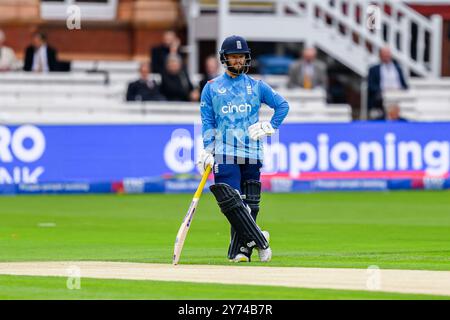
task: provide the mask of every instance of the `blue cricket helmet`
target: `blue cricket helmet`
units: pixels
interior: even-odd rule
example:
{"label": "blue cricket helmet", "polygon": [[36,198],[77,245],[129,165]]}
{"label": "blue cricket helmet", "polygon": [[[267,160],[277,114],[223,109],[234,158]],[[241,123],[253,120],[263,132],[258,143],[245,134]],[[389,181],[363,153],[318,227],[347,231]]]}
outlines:
{"label": "blue cricket helmet", "polygon": [[[249,52],[251,52],[249,48],[246,40],[240,36],[235,35],[228,37],[223,41],[219,54],[221,63],[226,65],[227,69],[233,73],[238,75],[242,73],[247,73],[250,66],[251,57]],[[240,70],[233,69],[228,63],[228,58],[225,56],[229,54],[245,54],[245,61],[244,68]]]}
{"label": "blue cricket helmet", "polygon": [[219,54],[230,54],[235,53],[249,54],[250,52],[247,42],[243,37],[234,35],[233,36],[227,37],[223,42]]}

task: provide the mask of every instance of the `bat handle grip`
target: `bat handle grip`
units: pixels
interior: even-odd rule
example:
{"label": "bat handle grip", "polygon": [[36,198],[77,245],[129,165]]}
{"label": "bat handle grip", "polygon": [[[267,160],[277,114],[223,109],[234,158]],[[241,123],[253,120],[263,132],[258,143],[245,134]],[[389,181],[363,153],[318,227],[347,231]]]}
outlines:
{"label": "bat handle grip", "polygon": [[194,195],[194,198],[200,198],[201,195],[204,187],[206,183],[208,177],[211,171],[211,166],[208,165],[205,170],[202,176],[202,178],[198,187]]}

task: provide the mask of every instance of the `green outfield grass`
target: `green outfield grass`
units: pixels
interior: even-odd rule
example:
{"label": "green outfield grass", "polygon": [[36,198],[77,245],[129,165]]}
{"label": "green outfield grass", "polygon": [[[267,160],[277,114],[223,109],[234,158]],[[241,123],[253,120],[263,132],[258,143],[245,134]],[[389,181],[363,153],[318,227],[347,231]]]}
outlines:
{"label": "green outfield grass", "polygon": [[[450,192],[383,192],[291,194],[264,194],[258,224],[271,232],[271,244],[274,254],[269,266],[333,267],[347,267],[366,268],[372,264],[384,268],[442,270],[450,270]],[[0,261],[99,260],[164,263],[170,263],[176,234],[192,198],[191,194],[178,195],[117,195],[0,197]],[[190,264],[229,264],[226,257],[229,235],[229,224],[219,210],[211,194],[204,194],[201,200],[184,248],[181,263]],[[262,265],[256,261],[251,265]]]}
{"label": "green outfield grass", "polygon": [[51,299],[55,300],[66,299],[160,299],[171,300],[198,299],[207,300],[214,299],[237,300],[294,300],[361,299],[394,299],[398,300],[425,299],[448,299],[450,297],[426,295],[400,294],[390,293],[346,290],[310,289],[264,286],[244,286],[179,282],[147,281],[113,280],[94,279],[82,278],[80,284],[80,289],[67,289],[66,283],[67,279],[58,277],[46,277],[0,276],[0,299]]}

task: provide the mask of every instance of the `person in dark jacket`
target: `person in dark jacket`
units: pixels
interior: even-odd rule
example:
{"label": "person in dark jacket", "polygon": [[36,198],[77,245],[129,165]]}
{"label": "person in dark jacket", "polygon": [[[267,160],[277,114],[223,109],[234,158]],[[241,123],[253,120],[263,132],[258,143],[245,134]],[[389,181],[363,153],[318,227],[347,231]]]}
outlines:
{"label": "person in dark jacket", "polygon": [[25,54],[24,65],[23,70],[30,72],[51,72],[58,71],[57,51],[53,48],[47,44],[47,38],[45,34],[40,32],[35,32],[32,37],[32,44],[26,48]]}
{"label": "person in dark jacket", "polygon": [[167,57],[171,54],[176,54],[180,55],[180,40],[172,29],[164,32],[163,37],[163,41],[161,45],[152,48],[150,53],[151,57],[151,69],[153,73],[162,74],[163,70],[164,72]]}
{"label": "person in dark jacket", "polygon": [[199,95],[198,91],[193,86],[186,71],[183,67],[182,61],[180,56],[174,54],[168,56],[166,62],[166,68],[163,72],[161,78],[161,93],[165,96],[168,101],[199,101]]}
{"label": "person in dark jacket", "polygon": [[387,46],[380,50],[380,57],[381,63],[373,66],[369,69],[368,78],[368,110],[370,119],[375,120],[385,119],[386,115],[385,108],[383,104],[383,93],[387,90],[404,90],[408,89],[403,72],[397,62],[392,59],[392,55],[390,50]]}
{"label": "person in dark jacket", "polygon": [[149,63],[141,63],[139,70],[140,74],[140,78],[133,82],[129,83],[126,98],[127,101],[162,101],[166,98],[160,93],[160,89],[154,80],[149,79]]}

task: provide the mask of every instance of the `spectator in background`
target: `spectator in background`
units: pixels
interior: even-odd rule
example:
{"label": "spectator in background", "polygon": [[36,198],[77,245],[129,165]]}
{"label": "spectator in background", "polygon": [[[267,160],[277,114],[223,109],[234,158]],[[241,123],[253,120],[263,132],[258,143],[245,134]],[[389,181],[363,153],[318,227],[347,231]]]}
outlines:
{"label": "spectator in background", "polygon": [[302,53],[302,59],[292,64],[289,69],[289,75],[288,88],[298,88],[311,89],[315,88],[320,87],[326,90],[328,81],[327,76],[327,69],[325,63],[317,60],[316,59],[317,52],[315,48],[311,47],[309,48],[305,48]]}
{"label": "spectator in background", "polygon": [[401,111],[400,108],[397,104],[391,104],[393,105],[389,105],[386,109],[387,109],[386,116],[386,120],[390,121],[394,121],[405,122],[408,120],[400,116]]}
{"label": "spectator in background", "polygon": [[15,70],[17,66],[17,62],[14,51],[10,48],[3,45],[6,39],[4,32],[0,29],[0,72],[4,72],[8,71]]}
{"label": "spectator in background", "polygon": [[163,43],[160,45],[151,49],[151,70],[155,73],[162,74],[163,70],[164,72],[167,56],[170,54],[176,54],[180,55],[180,40],[176,34],[174,30],[169,30],[163,33]]}
{"label": "spectator in background", "polygon": [[192,84],[186,71],[183,67],[181,57],[176,54],[172,54],[167,57],[166,62],[166,68],[163,72],[161,78],[161,93],[165,96],[167,100],[172,101],[199,101],[199,94],[198,90],[195,90]]}
{"label": "spectator in background", "polygon": [[51,72],[58,71],[58,67],[57,54],[56,50],[47,44],[47,40],[46,35],[40,32],[35,32],[32,37],[32,44],[26,48],[25,54],[24,67],[24,71],[43,72]]}
{"label": "spectator in background", "polygon": [[199,86],[199,92],[201,93],[203,89],[207,82],[217,77],[218,76],[220,71],[219,64],[217,57],[215,55],[211,55],[206,58],[205,65],[205,74],[203,75],[203,79],[200,81]]}
{"label": "spectator in background", "polygon": [[380,51],[380,57],[381,63],[373,66],[369,69],[368,76],[368,106],[369,118],[375,120],[385,119],[386,115],[385,109],[383,103],[383,93],[387,90],[406,90],[408,87],[401,69],[397,62],[392,59],[391,50],[387,47],[383,47]]}
{"label": "spectator in background", "polygon": [[165,100],[164,96],[160,92],[159,87],[154,80],[149,79],[149,63],[142,63],[139,69],[140,77],[137,81],[129,83],[126,98],[127,101],[161,101]]}

